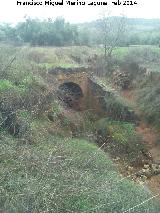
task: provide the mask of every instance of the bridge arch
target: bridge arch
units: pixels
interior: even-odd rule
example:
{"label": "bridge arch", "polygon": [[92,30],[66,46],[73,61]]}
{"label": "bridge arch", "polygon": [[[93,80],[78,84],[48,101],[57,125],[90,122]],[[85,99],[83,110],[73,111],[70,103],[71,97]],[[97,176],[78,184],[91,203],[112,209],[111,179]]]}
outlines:
{"label": "bridge arch", "polygon": [[81,110],[81,107],[82,99],[84,96],[82,89],[79,84],[75,83],[71,81],[67,82],[65,82],[59,85],[58,90],[58,96],[61,101],[63,101],[64,104],[68,107],[72,108],[76,110]]}

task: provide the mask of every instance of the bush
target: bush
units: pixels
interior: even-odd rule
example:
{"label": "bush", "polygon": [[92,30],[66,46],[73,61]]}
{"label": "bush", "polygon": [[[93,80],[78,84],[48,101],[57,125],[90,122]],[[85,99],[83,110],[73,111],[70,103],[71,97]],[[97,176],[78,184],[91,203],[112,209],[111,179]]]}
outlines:
{"label": "bush", "polygon": [[109,136],[118,143],[126,145],[129,141],[128,140],[131,136],[135,136],[135,126],[134,124],[120,121],[116,121],[112,120],[105,118],[107,119],[101,119],[101,120],[97,122],[97,130],[101,132],[102,136],[105,137]]}
{"label": "bush", "polygon": [[145,153],[147,152],[142,142],[142,140],[141,136],[136,133],[135,129],[135,125],[131,123],[119,121],[115,121],[107,119],[101,119],[97,124],[96,126],[97,132],[100,137],[102,141],[101,143],[106,143],[106,151],[109,151],[115,158],[115,156],[119,156],[127,161],[128,161],[129,164],[134,165],[139,164],[143,164],[143,160],[147,160],[144,154]]}
{"label": "bush", "polygon": [[107,94],[105,98],[104,109],[109,117],[114,120],[119,120],[131,122],[135,122],[137,119],[137,118],[134,112],[127,102],[119,96],[112,93],[113,94],[108,95]]}
{"label": "bush", "polygon": [[[138,103],[143,116],[145,119],[147,121],[152,124],[157,126],[159,129],[160,125],[160,86],[158,80],[148,81],[144,84],[143,84],[142,88],[139,88],[138,91]],[[142,84],[144,82],[143,80]]]}

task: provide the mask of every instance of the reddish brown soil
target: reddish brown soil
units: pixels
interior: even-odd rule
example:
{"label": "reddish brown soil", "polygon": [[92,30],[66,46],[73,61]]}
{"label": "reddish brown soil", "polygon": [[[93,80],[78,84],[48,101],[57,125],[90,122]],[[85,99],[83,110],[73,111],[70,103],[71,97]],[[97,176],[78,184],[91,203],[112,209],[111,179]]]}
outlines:
{"label": "reddish brown soil", "polygon": [[147,145],[151,148],[156,145],[157,135],[156,131],[149,125],[142,121],[138,124],[140,125],[136,128],[138,134],[139,133],[141,136],[142,134],[143,139],[146,144]]}
{"label": "reddish brown soil", "polygon": [[[156,142],[158,137],[160,137],[159,135],[152,126],[148,124],[142,119],[139,124],[139,125],[136,129],[137,133],[139,133],[143,138],[144,142],[147,146],[152,156],[154,162],[160,162],[160,145],[157,145]],[[133,107],[136,113],[139,114],[139,110],[136,103],[136,96],[134,90],[124,90],[126,91],[122,91],[121,94]],[[154,194],[159,194],[160,192],[160,175],[156,176],[154,176],[150,179],[147,180],[146,185]]]}
{"label": "reddish brown soil", "polygon": [[[156,195],[156,194],[160,194],[160,175],[156,175],[158,176],[154,176],[150,179],[146,181],[148,182],[146,184],[149,189]],[[160,195],[159,197],[156,198],[160,199]]]}
{"label": "reddish brown soil", "polygon": [[[158,134],[151,125],[147,124],[143,119],[139,122],[139,126],[136,129],[137,133],[139,133],[143,138],[143,139],[147,146],[150,146],[148,147],[152,148],[156,146],[156,142],[157,140]],[[121,94],[133,107],[136,113],[139,114],[139,110],[136,103],[136,98],[135,91],[133,90],[125,90],[121,92]]]}
{"label": "reddish brown soil", "polygon": [[121,93],[122,96],[126,98],[129,102],[134,104],[136,100],[136,98],[135,94],[133,90],[123,90]]}

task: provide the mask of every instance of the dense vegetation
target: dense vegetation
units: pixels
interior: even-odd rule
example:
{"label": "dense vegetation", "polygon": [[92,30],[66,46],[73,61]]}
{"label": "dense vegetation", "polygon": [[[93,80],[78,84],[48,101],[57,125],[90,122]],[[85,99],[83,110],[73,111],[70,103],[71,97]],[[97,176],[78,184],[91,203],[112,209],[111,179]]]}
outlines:
{"label": "dense vegetation", "polygon": [[[125,21],[126,28],[125,39],[123,37],[123,42],[121,42],[120,41],[119,46],[138,45],[159,45],[160,41],[160,20],[158,19],[139,19],[127,18]],[[103,44],[102,37],[103,39],[101,25],[102,20],[98,20],[90,23],[85,23],[81,25],[83,27],[89,29],[92,34],[90,35],[93,43],[99,44]]]}
{"label": "dense vegetation", "polygon": [[[8,24],[0,24],[0,41],[7,41],[14,42],[20,44],[26,42],[32,45],[51,46],[84,45],[95,45],[104,43],[102,25],[103,20],[98,20],[90,23],[78,24],[70,24],[66,22],[63,18],[58,18],[55,20],[50,19],[46,20],[33,19],[29,17],[25,17],[25,21],[19,23],[15,26]],[[160,41],[160,35],[159,31],[160,27],[160,19],[155,20],[137,19],[126,19],[125,26],[126,24],[125,35],[121,35],[121,39],[123,36],[123,40],[118,43],[119,46],[138,45],[159,45]]]}
{"label": "dense vegetation", "polygon": [[62,18],[57,18],[54,22],[50,19],[41,21],[42,20],[36,19],[32,19],[27,17],[24,22],[19,23],[14,27],[8,24],[1,25],[0,28],[0,41],[7,41],[16,42],[14,43],[20,44],[24,42],[26,43],[30,43],[31,45],[52,46],[63,46],[79,44],[84,45],[82,44],[87,44],[87,35],[84,31],[78,30],[77,26],[66,23],[64,19]]}

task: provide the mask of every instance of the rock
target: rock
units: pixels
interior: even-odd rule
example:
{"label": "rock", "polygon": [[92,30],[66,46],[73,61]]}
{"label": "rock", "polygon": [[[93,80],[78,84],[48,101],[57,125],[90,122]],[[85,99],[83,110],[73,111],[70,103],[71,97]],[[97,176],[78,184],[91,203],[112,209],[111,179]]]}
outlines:
{"label": "rock", "polygon": [[152,164],[151,167],[152,170],[155,170],[159,168],[159,165],[155,164]]}
{"label": "rock", "polygon": [[142,174],[145,174],[146,173],[146,169],[142,169]]}
{"label": "rock", "polygon": [[145,183],[143,181],[139,180],[137,180],[137,182],[138,184],[143,185]]}
{"label": "rock", "polygon": [[149,178],[152,176],[152,172],[149,168],[145,170],[145,175],[148,179]]}
{"label": "rock", "polygon": [[136,173],[137,178],[138,177],[140,177],[147,176],[145,177],[150,178],[152,175],[152,170],[149,169],[151,168],[146,168],[148,169],[143,169],[140,171]]}
{"label": "rock", "polygon": [[147,169],[151,167],[147,164],[145,164],[144,167],[144,169]]}
{"label": "rock", "polygon": [[127,89],[131,83],[131,79],[129,73],[125,72],[120,72],[122,71],[118,70],[114,72],[113,75],[114,76],[113,79],[114,83],[118,86],[119,86],[124,89]]}
{"label": "rock", "polygon": [[147,176],[146,175],[142,175],[141,178],[141,179],[144,183],[147,179]]}
{"label": "rock", "polygon": [[140,177],[145,173],[141,170],[137,172],[136,175],[138,177]]}
{"label": "rock", "polygon": [[151,168],[153,174],[157,174],[158,172],[159,171],[160,173],[159,169],[160,171],[159,165],[157,164],[153,164],[152,163]]}
{"label": "rock", "polygon": [[127,176],[131,175],[131,174],[128,170],[126,173]]}
{"label": "rock", "polygon": [[132,172],[134,169],[133,167],[129,166],[127,168],[128,171]]}
{"label": "rock", "polygon": [[156,169],[158,170],[154,170],[154,175],[159,175],[160,173],[160,169]]}
{"label": "rock", "polygon": [[149,152],[143,152],[144,156],[149,159],[152,160],[152,154]]}
{"label": "rock", "polygon": [[157,164],[152,164],[151,166],[152,174],[155,175],[156,175],[160,174],[160,166]]}
{"label": "rock", "polygon": [[116,156],[115,161],[120,161],[120,159],[121,158],[117,157]]}

